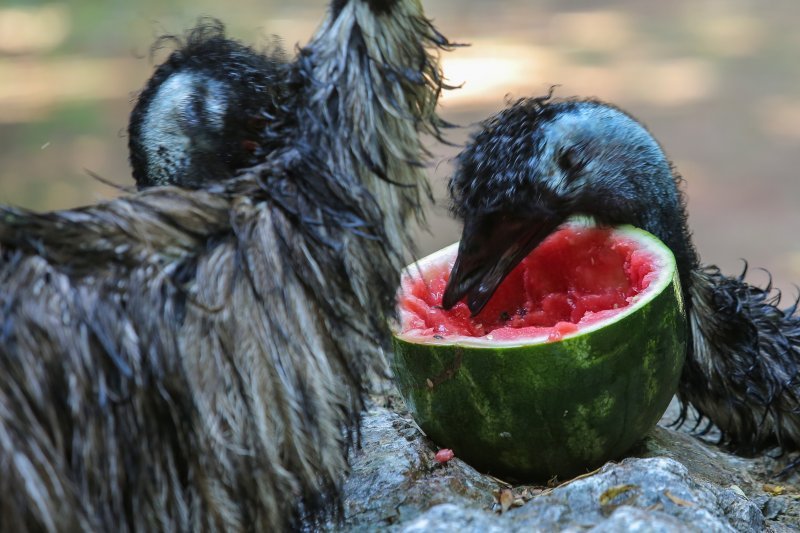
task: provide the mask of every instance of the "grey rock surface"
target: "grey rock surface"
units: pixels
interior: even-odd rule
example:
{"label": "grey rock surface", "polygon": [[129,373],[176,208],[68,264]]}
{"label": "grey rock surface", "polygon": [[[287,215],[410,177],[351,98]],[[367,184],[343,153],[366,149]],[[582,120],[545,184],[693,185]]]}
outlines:
{"label": "grey rock surface", "polygon": [[[554,486],[513,485],[479,472],[456,457],[443,465],[434,460],[437,448],[400,409],[374,407],[365,415],[361,438],[361,448],[351,456],[352,471],[345,485],[344,522],[327,526],[330,531],[462,532],[527,531],[632,531],[665,532],[793,531],[800,529],[800,491],[795,474],[779,482],[774,478],[788,459],[764,457],[748,459],[732,455],[685,432],[659,426],[622,462],[609,462],[600,469]],[[663,421],[665,427],[675,416],[669,410]]]}

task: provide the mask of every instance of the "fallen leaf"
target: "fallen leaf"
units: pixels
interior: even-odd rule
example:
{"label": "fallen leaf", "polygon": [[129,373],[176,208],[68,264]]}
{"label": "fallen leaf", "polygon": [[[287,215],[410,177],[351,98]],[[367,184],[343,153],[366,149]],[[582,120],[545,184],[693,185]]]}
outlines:
{"label": "fallen leaf", "polygon": [[[590,477],[600,472],[602,468],[602,466],[592,471],[581,474],[559,484],[557,477],[555,476],[548,481],[547,489],[544,491],[547,492],[553,488],[566,486],[576,481]],[[610,461],[606,464],[616,464]]]}
{"label": "fallen leaf", "polygon": [[769,484],[764,484],[762,488],[766,492],[772,496],[776,496],[784,494],[787,490],[786,486]]}
{"label": "fallen leaf", "polygon": [[638,485],[629,484],[625,484],[609,488],[600,495],[599,500],[600,505],[604,506],[609,504],[613,500],[620,495],[630,491],[638,489]]}
{"label": "fallen leaf", "polygon": [[509,489],[501,489],[499,497],[499,502],[501,506],[502,512],[506,512],[510,508],[514,501],[514,497],[513,492]]}
{"label": "fallen leaf", "polygon": [[681,498],[673,494],[669,491],[665,489],[664,495],[674,503],[677,505],[684,507],[697,507],[694,503]]}
{"label": "fallen leaf", "polygon": [[511,489],[512,486],[513,485],[499,478],[493,476],[489,474],[485,475],[496,483]]}
{"label": "fallen leaf", "polygon": [[746,495],[742,489],[737,485],[733,484],[728,487],[728,488],[739,496],[742,497],[746,497]]}

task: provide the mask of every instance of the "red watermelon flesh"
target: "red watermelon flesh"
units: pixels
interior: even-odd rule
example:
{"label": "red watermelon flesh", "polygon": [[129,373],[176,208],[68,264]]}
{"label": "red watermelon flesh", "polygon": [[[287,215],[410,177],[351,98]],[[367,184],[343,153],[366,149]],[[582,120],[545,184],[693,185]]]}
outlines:
{"label": "red watermelon flesh", "polygon": [[510,273],[481,312],[473,318],[465,302],[460,302],[447,312],[440,305],[456,254],[438,265],[427,265],[422,276],[419,271],[404,278],[399,299],[402,336],[442,338],[450,340],[454,337],[483,338],[490,341],[509,341],[539,339],[554,341],[618,314],[637,298],[657,275],[657,257],[639,244],[606,228],[566,225],[549,236]]}

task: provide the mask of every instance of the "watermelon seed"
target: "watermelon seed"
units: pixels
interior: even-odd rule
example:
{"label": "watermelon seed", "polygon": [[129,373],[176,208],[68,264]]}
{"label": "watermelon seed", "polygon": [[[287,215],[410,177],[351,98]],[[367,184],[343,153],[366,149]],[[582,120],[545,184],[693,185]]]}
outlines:
{"label": "watermelon seed", "polygon": [[525,317],[526,316],[528,312],[527,308],[523,307],[522,307],[517,310],[517,314],[521,317]]}
{"label": "watermelon seed", "polygon": [[508,312],[506,311],[502,311],[499,316],[499,320],[502,322],[507,322],[510,320],[510,316]]}
{"label": "watermelon seed", "polygon": [[445,338],[441,335],[436,334],[432,336],[434,337],[433,338],[438,340],[442,340]]}

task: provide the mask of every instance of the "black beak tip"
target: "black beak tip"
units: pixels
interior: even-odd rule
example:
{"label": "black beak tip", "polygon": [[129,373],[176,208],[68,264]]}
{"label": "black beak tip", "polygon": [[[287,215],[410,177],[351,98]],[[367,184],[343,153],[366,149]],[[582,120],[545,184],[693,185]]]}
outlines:
{"label": "black beak tip", "polygon": [[466,298],[465,302],[470,311],[470,316],[475,317],[485,306],[488,300],[487,295],[483,292],[474,288],[465,290],[464,286],[460,287],[458,283],[449,283],[445,290],[442,300],[442,308],[449,311],[460,301]]}
{"label": "black beak tip", "polygon": [[467,301],[467,305],[470,310],[470,316],[474,318],[476,316],[482,311],[489,299],[479,293],[471,296]]}
{"label": "black beak tip", "polygon": [[443,295],[442,302],[442,306],[445,310],[449,310],[453,308],[463,296],[459,292],[456,288],[456,285],[450,282],[447,286]]}

